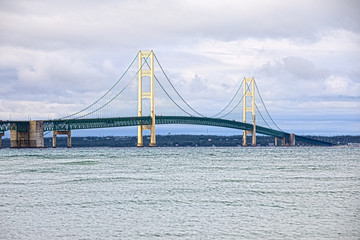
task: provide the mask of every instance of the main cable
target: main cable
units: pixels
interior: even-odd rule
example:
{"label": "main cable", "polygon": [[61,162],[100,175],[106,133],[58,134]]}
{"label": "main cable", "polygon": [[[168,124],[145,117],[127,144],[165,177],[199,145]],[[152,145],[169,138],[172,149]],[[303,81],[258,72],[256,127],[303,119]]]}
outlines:
{"label": "main cable", "polygon": [[154,77],[160,86],[166,94],[175,105],[184,112],[190,116],[194,117],[193,116],[193,115],[188,112],[178,105],[168,93],[164,88],[156,76],[155,74]]}
{"label": "main cable", "polygon": [[75,119],[79,119],[87,116],[102,109],[116,99],[130,84],[134,79],[136,77],[133,77],[122,90],[117,93],[113,98],[100,107],[88,113],[78,117]]}
{"label": "main cable", "polygon": [[224,112],[227,107],[231,104],[237,95],[241,88],[244,82],[244,80],[243,80],[237,90],[235,94],[227,105],[218,113],[212,116],[211,117],[213,118],[219,115],[223,112]]}
{"label": "main cable", "polygon": [[284,130],[280,129],[274,121],[269,113],[263,100],[260,92],[256,83],[255,81],[255,84],[257,91],[258,92],[263,105],[264,105],[266,111],[271,120],[277,128],[281,131],[282,131]]}
{"label": "main cable", "polygon": [[[144,62],[140,68],[139,66],[139,68],[132,78],[131,79],[125,86],[122,90],[117,93],[113,98],[106,103],[100,107],[91,112],[81,116],[77,118],[77,119],[85,117],[99,110],[100,110],[106,106],[118,97],[130,84],[135,78],[138,74],[140,70],[141,70],[145,63],[146,62]],[[148,55],[145,59],[145,61],[150,57]]]}
{"label": "main cable", "polygon": [[193,111],[199,115],[203,117],[204,117],[206,116],[202,114],[197,111],[190,106],[179,93],[176,89],[171,82],[169,78],[162,67],[160,63],[155,54],[154,54],[156,61],[160,67],[160,68],[162,71],[167,80],[170,84],[171,86],[177,94],[186,105]]}
{"label": "main cable", "polygon": [[258,112],[260,115],[265,124],[271,129],[272,129],[272,128],[263,117],[259,109],[256,104],[255,102],[255,106],[258,111]]}
{"label": "main cable", "polygon": [[114,89],[116,85],[120,82],[125,75],[133,64],[137,58],[139,54],[138,52],[137,54],[134,59],[133,59],[131,63],[126,70],[113,86],[102,96],[97,100],[87,107],[77,112],[64,117],[60,118],[60,120],[62,119],[66,119],[76,115],[85,111],[96,104],[97,103],[104,98],[107,94]]}
{"label": "main cable", "polygon": [[[181,110],[190,116],[194,116],[188,112],[178,105],[175,101],[165,89],[158,79],[154,73],[154,77],[157,82],[166,94],[175,105]],[[150,66],[148,62],[147,63],[147,58],[146,60],[145,58],[144,63],[146,63],[149,68]]]}
{"label": "main cable", "polygon": [[[223,118],[227,116],[233,112],[238,106],[242,101],[245,96],[245,94],[243,94],[243,95],[239,101],[231,111],[226,114],[221,116],[220,118]],[[245,84],[245,86],[248,88],[245,90],[250,90],[249,86]]]}

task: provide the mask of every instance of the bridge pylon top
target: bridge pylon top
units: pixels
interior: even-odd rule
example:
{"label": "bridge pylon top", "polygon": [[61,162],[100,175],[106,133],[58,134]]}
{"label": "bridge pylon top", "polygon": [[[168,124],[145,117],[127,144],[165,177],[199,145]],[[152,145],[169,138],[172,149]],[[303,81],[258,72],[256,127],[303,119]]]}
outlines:
{"label": "bridge pylon top", "polygon": [[151,54],[153,54],[153,50],[147,51],[141,51],[140,49],[139,53],[144,57],[150,57]]}

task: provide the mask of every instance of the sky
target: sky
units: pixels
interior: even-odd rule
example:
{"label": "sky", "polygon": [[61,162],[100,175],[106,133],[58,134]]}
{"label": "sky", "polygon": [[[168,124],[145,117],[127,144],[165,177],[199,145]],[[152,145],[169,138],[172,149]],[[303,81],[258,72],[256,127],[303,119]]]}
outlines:
{"label": "sky", "polygon": [[[270,114],[279,127],[285,131],[300,134],[327,135],[360,135],[360,0],[318,0],[268,1],[262,0],[248,1],[226,0],[218,1],[204,0],[166,0],[106,0],[102,1],[76,0],[56,0],[52,1],[38,0],[0,0],[0,120],[50,119],[76,112],[90,104],[108,90],[125,70],[139,50],[153,50],[179,92],[196,109],[207,112],[213,109],[216,113],[228,102],[244,77],[254,77]],[[207,126],[197,130],[193,127],[160,127],[165,132],[178,128],[177,133],[195,132],[200,133],[209,133]],[[132,130],[106,130],[106,135],[131,134]],[[210,133],[227,134],[227,130],[210,128]],[[100,133],[93,130],[82,133],[95,135]]]}

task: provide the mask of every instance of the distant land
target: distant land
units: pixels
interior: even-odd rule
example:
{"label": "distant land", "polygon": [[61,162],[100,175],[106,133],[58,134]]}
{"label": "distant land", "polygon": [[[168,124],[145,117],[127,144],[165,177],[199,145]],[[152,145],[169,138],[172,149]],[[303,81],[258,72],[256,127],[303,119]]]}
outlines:
{"label": "distant land", "polygon": [[[199,146],[204,147],[209,147],[214,146],[225,147],[242,146],[242,135],[227,136],[207,135],[158,135],[156,138],[158,147],[195,147]],[[88,137],[72,137],[72,147],[136,147],[137,141],[137,136],[116,136],[98,137],[90,136]],[[308,136],[313,138],[333,143],[335,145],[345,145],[360,146],[360,136],[334,136],[330,137],[318,136]],[[274,146],[274,137],[266,136],[257,136],[257,144],[260,146]],[[59,136],[57,138],[57,147],[66,147],[67,138]],[[4,138],[1,147],[6,148],[10,147],[10,138]],[[44,140],[46,147],[52,147],[52,137],[46,137]],[[144,145],[148,147],[150,140],[150,136],[144,136]],[[298,141],[297,140],[296,145],[300,146],[304,146],[308,145]],[[251,143],[250,136],[247,142]]]}

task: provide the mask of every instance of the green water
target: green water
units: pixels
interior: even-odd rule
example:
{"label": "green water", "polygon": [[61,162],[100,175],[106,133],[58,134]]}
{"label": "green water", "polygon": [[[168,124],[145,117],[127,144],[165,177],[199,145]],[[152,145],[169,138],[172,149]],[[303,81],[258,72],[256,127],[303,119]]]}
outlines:
{"label": "green water", "polygon": [[0,149],[0,239],[360,239],[360,148],[239,148],[107,148],[67,149]]}

